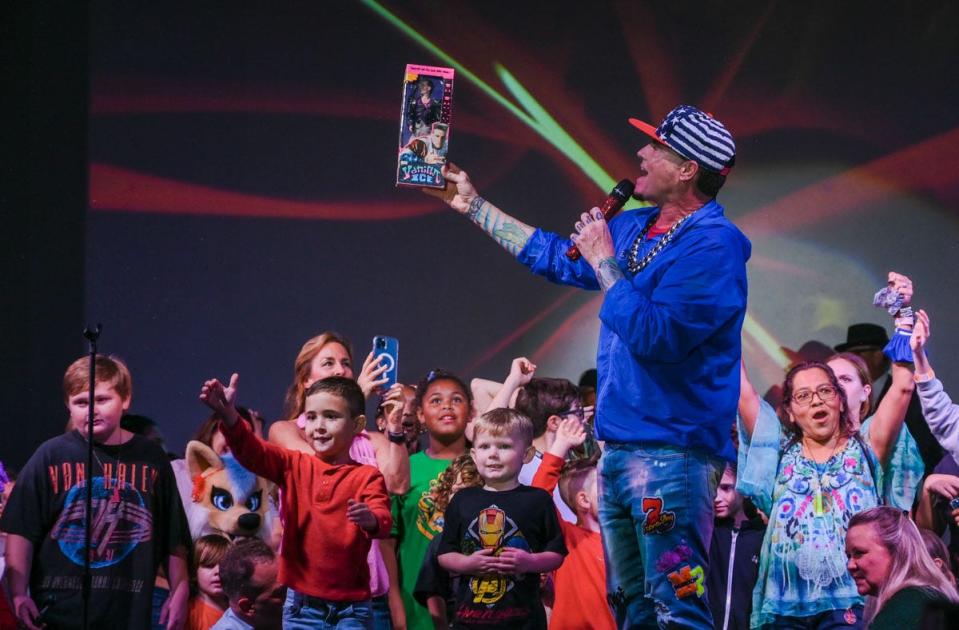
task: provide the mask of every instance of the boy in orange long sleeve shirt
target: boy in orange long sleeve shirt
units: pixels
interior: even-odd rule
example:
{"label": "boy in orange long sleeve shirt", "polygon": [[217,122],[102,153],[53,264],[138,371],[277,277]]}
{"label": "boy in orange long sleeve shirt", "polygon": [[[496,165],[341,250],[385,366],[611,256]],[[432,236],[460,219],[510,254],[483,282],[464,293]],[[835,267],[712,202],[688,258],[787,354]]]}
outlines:
{"label": "boy in orange long sleeve shirt", "polygon": [[576,515],[578,521],[574,524],[559,519],[568,554],[563,564],[554,572],[555,600],[549,624],[550,630],[580,630],[587,627],[596,630],[614,630],[616,626],[606,599],[606,575],[598,515],[597,474],[595,461],[585,460],[574,461],[564,468],[566,454],[572,448],[585,442],[586,434],[581,422],[574,418],[567,418],[560,423],[554,440],[543,456],[543,460],[531,484],[551,493],[558,483],[562,498]]}
{"label": "boy in orange long sleeve shirt", "polygon": [[284,516],[284,532],[280,555],[279,580],[289,587],[283,618],[284,628],[309,627],[320,619],[333,625],[352,619],[372,629],[368,565],[366,561],[372,538],[388,537],[392,524],[388,496],[383,475],[374,467],[357,463],[348,456],[354,435],[365,427],[364,396],[355,381],[342,377],[331,377],[315,382],[305,394],[306,433],[315,451],[315,456],[278,447],[258,439],[238,417],[233,403],[237,378],[235,373],[227,389],[216,379],[206,381],[199,397],[223,418],[221,429],[236,459],[249,470],[273,481],[282,489],[282,512]]}

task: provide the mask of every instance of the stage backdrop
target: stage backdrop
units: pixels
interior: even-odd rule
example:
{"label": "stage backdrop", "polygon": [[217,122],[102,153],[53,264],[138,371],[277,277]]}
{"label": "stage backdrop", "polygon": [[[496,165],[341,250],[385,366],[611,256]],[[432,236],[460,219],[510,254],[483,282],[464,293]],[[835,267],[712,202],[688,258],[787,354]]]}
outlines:
{"label": "stage backdrop", "polygon": [[[953,2],[876,3],[562,2],[370,2],[204,3],[158,4],[94,2],[91,16],[90,199],[87,222],[86,315],[104,324],[101,348],[127,359],[135,378],[134,410],[158,420],[172,450],[178,450],[206,414],[196,395],[204,378],[240,372],[240,401],[276,419],[300,344],[319,331],[334,329],[352,338],[359,363],[378,333],[400,339],[400,379],[412,383],[438,365],[467,377],[503,378],[513,356],[530,356],[541,374],[575,379],[594,363],[600,296],[555,286],[531,275],[469,222],[418,191],[393,187],[404,64],[450,65],[457,70],[449,158],[469,172],[484,197],[529,223],[567,235],[579,213],[599,202],[617,179],[635,176],[643,137],[625,122],[632,115],[656,124],[675,104],[691,103],[721,118],[737,139],[738,162],[718,200],[753,243],[744,348],[751,373],[761,391],[781,378],[787,352],[814,338],[831,346],[843,341],[849,323],[892,323],[870,301],[891,268],[914,278],[917,304],[932,315],[934,363],[952,393],[958,393],[959,261],[959,96],[955,87],[959,17]],[[63,429],[53,420],[41,438]]]}

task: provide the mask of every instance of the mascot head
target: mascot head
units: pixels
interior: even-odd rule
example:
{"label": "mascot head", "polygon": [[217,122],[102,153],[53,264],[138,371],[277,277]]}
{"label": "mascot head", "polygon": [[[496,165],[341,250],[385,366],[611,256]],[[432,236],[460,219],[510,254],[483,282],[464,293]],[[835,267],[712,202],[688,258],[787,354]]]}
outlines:
{"label": "mascot head", "polygon": [[191,533],[196,537],[209,533],[218,533],[233,538],[239,536],[256,536],[269,540],[271,536],[275,511],[271,509],[270,493],[273,489],[273,483],[244,469],[231,454],[218,455],[209,447],[198,441],[190,441],[187,445],[186,454],[187,466],[193,483],[192,496],[192,509],[186,510],[189,516]]}

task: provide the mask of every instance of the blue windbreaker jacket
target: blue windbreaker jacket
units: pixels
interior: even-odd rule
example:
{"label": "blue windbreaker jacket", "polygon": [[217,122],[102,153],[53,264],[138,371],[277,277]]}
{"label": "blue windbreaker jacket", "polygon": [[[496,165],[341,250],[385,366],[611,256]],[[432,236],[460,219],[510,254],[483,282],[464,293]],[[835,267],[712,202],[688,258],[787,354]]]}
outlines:
{"label": "blue windbreaker jacket", "polygon": [[[743,233],[724,216],[723,207],[714,200],[702,207],[678,230],[673,239],[647,267],[632,277],[626,270],[628,250],[656,208],[643,208],[620,214],[609,223],[618,261],[626,276],[608,291],[600,311],[601,325],[597,358],[598,380],[596,420],[597,437],[602,440],[629,443],[659,443],[702,450],[733,461],[734,453],[730,437],[739,395],[739,364],[741,356],[741,329],[746,310],[747,292],[746,264],[752,247]],[[593,270],[584,258],[572,263],[565,255],[571,242],[557,235],[537,230],[517,257],[520,262],[552,282],[595,290],[599,289]],[[639,258],[653,246],[651,240],[641,248]]]}

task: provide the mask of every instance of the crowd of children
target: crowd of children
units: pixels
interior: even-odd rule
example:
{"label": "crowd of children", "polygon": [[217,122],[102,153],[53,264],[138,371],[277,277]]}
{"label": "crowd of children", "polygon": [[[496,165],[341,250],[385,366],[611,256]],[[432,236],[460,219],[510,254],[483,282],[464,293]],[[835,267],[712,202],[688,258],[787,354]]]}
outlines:
{"label": "crowd of children", "polygon": [[[0,468],[4,566],[0,627],[76,628],[85,608],[82,595],[85,501],[90,476],[92,496],[90,627],[169,628],[546,628],[564,630],[615,628],[615,595],[608,597],[598,489],[601,446],[591,438],[592,398],[566,379],[541,378],[527,358],[515,359],[502,384],[476,381],[471,387],[450,371],[432,370],[415,386],[398,384],[384,391],[383,368],[369,355],[355,380],[350,343],[334,333],[324,333],[306,342],[297,358],[283,416],[262,440],[262,420],[238,404],[239,377],[203,382],[199,397],[214,414],[201,425],[185,459],[174,461],[152,440],[124,429],[120,422],[132,401],[132,379],[121,359],[97,356],[93,401],[89,397],[89,359],[77,359],[63,377],[69,430],[41,445],[14,481]],[[959,468],[954,459],[959,412],[940,388],[925,355],[930,320],[920,311],[911,339],[916,377],[899,362],[893,368],[893,386],[873,415],[867,367],[855,354],[795,366],[786,377],[779,414],[753,390],[744,369],[738,428],[739,463],[728,462],[717,487],[708,567],[685,565],[683,544],[658,559],[678,597],[707,598],[715,628],[784,627],[866,627],[905,627],[889,603],[919,611],[939,605],[945,620],[959,601],[954,581],[959,515]],[[902,421],[916,382],[933,434],[941,440],[947,455],[927,469]],[[670,507],[650,496],[642,521],[647,533],[669,529]],[[837,604],[812,616],[800,614],[812,595]],[[376,419],[366,422],[366,400],[379,397]],[[87,439],[94,441],[94,469],[86,470]],[[820,453],[803,436],[820,436],[829,447]],[[916,525],[882,510],[913,512]],[[94,406],[93,436],[87,436],[90,404]],[[937,534],[954,532],[948,550]]]}

